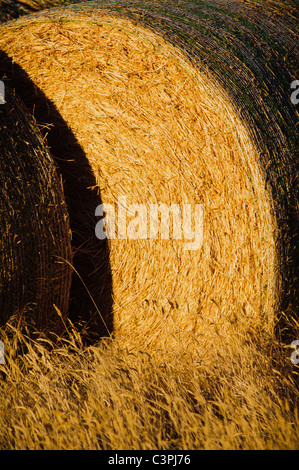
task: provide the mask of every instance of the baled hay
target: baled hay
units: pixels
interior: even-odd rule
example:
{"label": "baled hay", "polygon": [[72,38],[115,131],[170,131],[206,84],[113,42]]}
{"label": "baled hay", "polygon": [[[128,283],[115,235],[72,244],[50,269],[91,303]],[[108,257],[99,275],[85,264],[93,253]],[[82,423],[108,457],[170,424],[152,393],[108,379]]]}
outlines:
{"label": "baled hay", "polygon": [[[166,12],[162,2],[140,4],[133,2],[96,3],[47,12],[18,20],[1,28],[0,48],[26,72],[35,85],[57,109],[84,151],[93,170],[102,201],[117,208],[119,196],[127,196],[126,204],[145,204],[149,214],[151,204],[203,204],[203,244],[199,250],[185,250],[185,239],[119,239],[109,240],[113,301],[113,331],[128,344],[159,347],[196,340],[211,350],[214,339],[261,328],[272,333],[281,288],[281,281],[287,271],[288,245],[282,247],[282,237],[289,243],[286,226],[290,201],[292,143],[287,132],[295,114],[291,106],[271,109],[262,86],[268,87],[274,65],[268,60],[272,53],[272,40],[262,32],[263,26],[272,27],[269,10],[259,10],[253,3],[232,1],[223,9],[218,1],[209,1],[205,5],[168,3]],[[292,53],[292,35],[278,20],[275,41],[281,40],[279,47]],[[94,214],[80,206],[81,218],[87,225]],[[39,100],[32,95],[29,101],[38,114]],[[101,288],[96,271],[91,282]],[[129,213],[127,217],[131,221],[137,214]],[[13,85],[18,88],[18,80],[14,77]],[[282,74],[288,75],[286,64]]]}
{"label": "baled hay", "polygon": [[48,8],[60,5],[73,4],[77,3],[81,3],[82,0],[0,0],[0,21],[2,22],[12,20],[17,18],[20,16],[25,15]]}
{"label": "baled hay", "polygon": [[60,333],[67,313],[71,280],[71,268],[64,260],[71,262],[71,251],[69,221],[61,182],[49,153],[33,119],[28,113],[21,101],[6,87],[5,94],[5,103],[0,105],[0,229],[1,233],[0,248],[0,324],[2,325],[13,316],[17,317],[19,322],[21,316],[26,317],[27,322],[36,328]]}

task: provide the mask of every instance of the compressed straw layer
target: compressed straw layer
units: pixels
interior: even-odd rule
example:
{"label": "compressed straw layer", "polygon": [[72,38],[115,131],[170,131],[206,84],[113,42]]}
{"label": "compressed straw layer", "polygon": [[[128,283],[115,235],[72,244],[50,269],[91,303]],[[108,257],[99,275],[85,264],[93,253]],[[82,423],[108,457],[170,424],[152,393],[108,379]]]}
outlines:
{"label": "compressed straw layer", "polygon": [[0,105],[0,223],[1,229],[0,252],[1,267],[0,278],[0,321],[2,325],[13,316],[26,318],[27,322],[40,330],[62,331],[63,322],[68,311],[69,294],[71,279],[71,268],[64,260],[71,262],[70,233],[68,215],[64,199],[62,185],[50,156],[33,119],[28,113],[23,103],[5,86],[5,103]]}

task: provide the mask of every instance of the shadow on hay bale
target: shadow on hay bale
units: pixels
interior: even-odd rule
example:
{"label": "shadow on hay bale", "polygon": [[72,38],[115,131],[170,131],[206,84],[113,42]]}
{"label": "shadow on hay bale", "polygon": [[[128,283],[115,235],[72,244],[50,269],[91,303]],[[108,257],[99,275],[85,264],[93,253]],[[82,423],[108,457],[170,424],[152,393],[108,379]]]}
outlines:
{"label": "shadow on hay bale", "polygon": [[41,330],[62,333],[68,310],[69,294],[72,272],[70,266],[61,260],[71,261],[71,254],[69,220],[64,198],[62,185],[51,157],[32,118],[21,101],[6,86],[5,95],[5,103],[0,105],[0,229],[1,233],[0,246],[0,260],[1,264],[0,281],[0,324],[2,325],[14,315],[18,321],[24,316],[27,324]]}
{"label": "shadow on hay bale", "polygon": [[70,227],[72,234],[71,246],[73,254],[72,264],[74,269],[70,291],[70,299],[68,311],[68,318],[77,326],[85,326],[81,335],[91,341],[93,337],[106,336],[112,333],[113,329],[112,306],[112,281],[107,240],[99,240],[95,238],[95,225],[98,220],[94,217],[95,207],[102,203],[93,173],[83,150],[69,127],[60,114],[55,106],[31,80],[23,69],[9,58],[5,52],[0,51],[0,72],[6,81],[22,98],[27,107],[34,115],[39,124],[41,132],[46,140],[52,155],[62,177],[66,203],[70,221]]}

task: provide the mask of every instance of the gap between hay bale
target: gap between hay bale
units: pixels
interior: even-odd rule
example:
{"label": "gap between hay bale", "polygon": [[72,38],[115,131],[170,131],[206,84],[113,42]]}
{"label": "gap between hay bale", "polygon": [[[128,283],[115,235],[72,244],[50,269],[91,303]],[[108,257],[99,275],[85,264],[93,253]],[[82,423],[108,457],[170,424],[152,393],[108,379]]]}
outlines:
{"label": "gap between hay bale", "polygon": [[[177,18],[181,28],[170,30],[167,19],[163,22],[159,10],[151,14],[139,4],[139,10],[121,2],[108,8],[97,8],[97,4],[44,13],[1,27],[0,46],[13,61],[27,73],[30,79],[56,108],[84,151],[104,203],[116,205],[120,196],[126,196],[128,205],[133,204],[177,203],[202,204],[204,212],[203,248],[193,251],[184,250],[184,240],[109,240],[109,263],[111,267],[113,304],[112,309],[114,333],[128,344],[158,347],[197,340],[210,347],[216,336],[226,336],[262,328],[269,332],[273,330],[277,305],[280,296],[283,273],[280,242],[281,228],[277,226],[276,202],[267,184],[258,140],[260,136],[252,116],[251,130],[245,120],[247,102],[242,110],[238,109],[238,100],[232,98],[201,59],[197,44],[182,52],[185,28],[174,7],[170,19]],[[80,218],[82,225],[94,222],[94,212],[80,204]],[[103,287],[95,274],[86,278],[94,291]],[[38,115],[38,99],[26,97]],[[89,317],[92,308],[83,308],[80,315]],[[191,51],[198,60],[196,65],[190,61]],[[214,68],[221,67],[213,55]],[[200,30],[194,19],[193,29]],[[273,188],[277,181],[273,172]],[[211,40],[204,47],[213,45]],[[59,147],[55,156],[59,159]]]}

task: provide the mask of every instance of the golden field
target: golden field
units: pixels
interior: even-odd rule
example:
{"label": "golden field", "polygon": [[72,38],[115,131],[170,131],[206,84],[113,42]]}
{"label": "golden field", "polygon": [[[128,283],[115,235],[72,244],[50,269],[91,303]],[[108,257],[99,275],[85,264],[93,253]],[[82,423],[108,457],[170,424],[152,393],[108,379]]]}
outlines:
{"label": "golden field", "polygon": [[0,367],[1,374],[0,391],[0,449],[57,449],[145,450],[252,449],[299,449],[299,415],[298,366],[292,364],[290,360],[292,349],[281,345],[272,338],[259,337],[233,338],[228,342],[222,337],[215,345],[212,358],[208,360],[200,355],[200,347],[190,352],[181,348],[149,354],[146,350],[130,351],[120,346],[116,340],[106,339],[96,345],[84,347],[77,331],[69,325],[69,335],[54,347],[49,341],[39,336],[34,340],[12,327],[6,327],[6,363]]}

